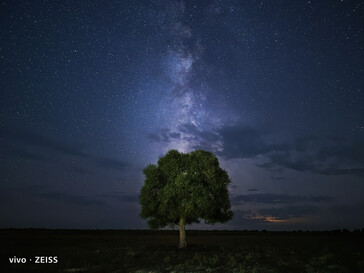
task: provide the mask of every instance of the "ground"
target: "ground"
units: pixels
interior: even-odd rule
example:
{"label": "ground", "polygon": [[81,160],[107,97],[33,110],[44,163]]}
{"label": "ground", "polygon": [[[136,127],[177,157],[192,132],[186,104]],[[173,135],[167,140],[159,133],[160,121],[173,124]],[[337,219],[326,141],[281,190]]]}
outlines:
{"label": "ground", "polygon": [[[187,231],[188,248],[184,249],[178,249],[178,231],[114,230],[48,230],[28,229],[22,230],[12,229],[10,230],[0,230],[1,252],[1,265],[0,272],[121,272],[257,272],[296,272],[338,272],[342,273],[364,272],[364,232],[277,232],[237,231]],[[28,259],[25,264],[8,262],[13,257]],[[41,256],[45,257],[42,263],[35,263],[35,260],[41,261]],[[54,257],[57,257],[57,263],[54,263]]]}

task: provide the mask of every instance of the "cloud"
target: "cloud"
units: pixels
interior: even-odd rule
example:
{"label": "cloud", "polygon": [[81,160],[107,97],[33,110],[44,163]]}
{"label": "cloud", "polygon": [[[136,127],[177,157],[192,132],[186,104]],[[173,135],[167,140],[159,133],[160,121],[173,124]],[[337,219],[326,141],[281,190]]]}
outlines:
{"label": "cloud", "polygon": [[275,204],[290,204],[304,202],[328,202],[333,200],[333,197],[327,196],[305,196],[297,195],[279,194],[266,193],[262,194],[258,194],[240,195],[236,195],[231,198],[234,205],[245,203],[254,203]]}
{"label": "cloud", "polygon": [[177,139],[179,139],[181,136],[181,134],[177,132],[173,132],[169,134],[170,138]]}
{"label": "cloud", "polygon": [[318,174],[329,175],[356,175],[360,176],[364,175],[364,168],[348,168],[344,169],[328,168],[329,169],[319,170],[314,170],[313,172]]}
{"label": "cloud", "polygon": [[299,155],[291,155],[290,151],[288,150],[283,152],[270,154],[268,157],[270,161],[268,163],[257,165],[258,166],[264,168],[271,169],[277,167],[282,167],[291,169],[302,172],[309,171],[315,172],[317,168],[316,169],[316,165],[315,161],[316,159],[314,155],[301,154]]}
{"label": "cloud", "polygon": [[223,150],[218,152],[219,155],[228,159],[235,158],[255,158],[258,156],[264,156],[267,160],[264,162],[258,162],[257,166],[271,170],[278,170],[282,168],[287,168],[302,172],[309,172],[324,175],[358,175],[362,176],[364,173],[364,141],[354,141],[348,142],[341,138],[333,138],[332,136],[325,139],[313,135],[309,135],[296,138],[290,141],[278,142],[272,137],[272,132],[262,129],[239,125],[232,126],[224,126],[218,129],[217,132],[221,138],[223,145]]}
{"label": "cloud", "polygon": [[47,186],[39,184],[24,185],[10,186],[6,184],[0,184],[0,200],[7,199],[12,199],[12,195],[15,194],[20,194],[18,193],[24,194],[24,193],[32,195],[36,192],[38,192],[43,190],[48,187]]}
{"label": "cloud", "polygon": [[354,161],[360,163],[364,163],[364,141],[362,140],[360,141],[346,143],[342,141],[334,143],[334,145],[330,145],[322,148],[318,153],[318,158],[322,160],[324,160],[337,157],[338,158]]}
{"label": "cloud", "polygon": [[218,134],[218,133],[211,131],[201,130],[196,126],[193,124],[189,123],[185,123],[179,126],[179,130],[184,133],[195,136],[196,137],[202,142],[209,143],[213,143],[219,140],[220,138]]}
{"label": "cloud", "polygon": [[29,160],[36,161],[44,161],[46,160],[43,156],[24,149],[16,147],[10,146],[9,147],[5,147],[3,150],[3,154],[7,156]]}
{"label": "cloud", "polygon": [[[192,149],[202,149],[210,151],[228,160],[236,158],[252,158],[256,160],[256,166],[272,171],[281,171],[285,168],[295,170],[301,172],[310,172],[315,174],[328,175],[364,175],[364,141],[351,142],[349,143],[340,138],[335,138],[331,136],[325,139],[317,137],[316,135],[308,135],[289,140],[284,141],[269,130],[243,125],[225,125],[219,128],[212,130],[203,130],[191,123],[183,123],[173,132],[165,128],[156,133],[149,135],[149,139],[158,142],[169,143],[174,140],[181,140],[189,143]],[[273,176],[272,180],[283,180],[283,176]]]}
{"label": "cloud", "polygon": [[25,144],[30,144],[34,146],[37,146],[49,149],[49,150],[59,152],[73,156],[84,158],[88,156],[86,153],[84,153],[79,145],[74,145],[68,144],[46,136],[25,130],[21,131],[14,129],[8,129],[0,128],[0,135],[4,136],[8,139]]}
{"label": "cloud", "polygon": [[105,157],[95,157],[94,160],[95,164],[100,167],[112,169],[120,171],[124,171],[129,165],[129,164],[123,161],[116,159]]}
{"label": "cloud", "polygon": [[75,166],[71,168],[74,173],[82,175],[92,175],[95,173],[89,170],[89,169],[77,166]]}
{"label": "cloud", "polygon": [[254,158],[260,155],[264,155],[276,151],[280,151],[290,149],[293,143],[278,141],[273,137],[273,132],[262,128],[245,125],[229,125],[223,126],[217,129],[217,132],[220,137],[223,144],[223,150],[217,153],[221,156],[227,159],[242,158]]}
{"label": "cloud", "polygon": [[[302,226],[310,227],[310,218],[318,214],[323,211],[318,206],[308,205],[303,205],[301,206],[289,206],[265,208],[257,209],[240,210],[235,210],[233,219],[228,224],[234,226],[240,229],[258,229],[281,230],[283,229],[288,230],[293,230],[304,227]],[[314,226],[313,228],[315,229],[318,227]],[[311,226],[312,229],[312,223]]]}
{"label": "cloud", "polygon": [[199,129],[198,127],[191,123],[184,123],[179,125],[175,131],[171,132],[169,129],[165,128],[160,129],[158,132],[152,133],[148,135],[148,139],[149,139],[155,142],[168,143],[178,140],[184,141],[190,143],[192,149],[202,149],[212,151],[216,151],[216,146],[220,140],[219,136],[216,132],[203,130]]}
{"label": "cloud", "polygon": [[148,134],[147,138],[155,142],[159,142],[168,143],[174,139],[180,139],[181,137],[181,133],[179,132],[170,132],[170,130],[166,128],[162,128],[156,133],[152,133]]}
{"label": "cloud", "polygon": [[72,204],[84,206],[105,206],[108,204],[102,200],[96,199],[95,198],[95,197],[79,195],[61,192],[44,192],[42,193],[34,193],[33,196],[55,201],[63,203],[67,203]]}
{"label": "cloud", "polygon": [[293,147],[296,151],[302,152],[306,152],[314,142],[315,141],[317,140],[317,136],[313,135],[309,135],[302,137],[298,137],[295,141]]}
{"label": "cloud", "polygon": [[[88,160],[98,167],[106,168],[123,171],[130,165],[127,163],[118,159],[103,157],[86,153],[79,145],[74,145],[59,141],[50,137],[38,134],[28,131],[21,131],[14,129],[8,129],[0,128],[0,135],[4,136],[10,143],[4,148],[4,155],[38,161],[43,161],[47,160],[46,156],[40,155],[15,146],[21,144],[29,146],[34,149],[39,147],[51,151],[77,157],[81,159]],[[89,174],[92,173],[88,170],[75,167],[74,171],[81,174]]]}
{"label": "cloud", "polygon": [[[345,221],[343,222],[354,223],[356,222],[356,225],[359,221],[362,228],[364,224],[364,203],[362,200],[361,202],[353,204],[347,205],[341,204],[334,205],[330,207],[327,209],[327,213],[340,218]],[[360,227],[359,225],[356,227]]]}
{"label": "cloud", "polygon": [[135,203],[139,203],[139,197],[136,195],[122,195],[124,196],[119,196],[118,199],[125,202]]}
{"label": "cloud", "polygon": [[284,180],[287,178],[280,176],[272,176],[271,179],[274,180]]}
{"label": "cloud", "polygon": [[236,228],[237,229],[254,229],[261,228],[263,225],[264,227],[268,224],[264,221],[264,219],[259,217],[255,218],[255,214],[256,213],[251,210],[234,210],[234,212],[233,219],[229,221],[228,225]]}
{"label": "cloud", "polygon": [[285,220],[293,218],[302,217],[316,213],[318,210],[318,206],[307,205],[305,206],[288,206],[276,208],[275,207],[258,209],[257,212],[266,218],[268,217],[272,217],[273,218],[268,218],[267,220],[271,219],[272,221],[277,220]]}
{"label": "cloud", "polygon": [[[361,149],[360,144],[356,149],[354,143],[350,148],[346,150],[342,147],[339,153],[331,152],[331,156],[323,156],[322,150],[318,148],[319,149],[310,153],[298,153],[294,150],[289,150],[267,155],[269,162],[261,164],[257,164],[257,166],[271,170],[278,167],[291,169],[302,172],[309,172],[324,175],[364,175],[364,163],[356,151]],[[326,147],[321,149],[327,149]]]}
{"label": "cloud", "polygon": [[131,203],[139,203],[139,198],[137,194],[129,194],[122,192],[119,193],[107,194],[98,195],[101,197],[108,199],[112,198],[113,199],[117,201]]}
{"label": "cloud", "polygon": [[250,158],[260,154],[265,153],[269,151],[268,147],[263,143],[262,138],[262,132],[252,127],[246,126],[225,126],[218,129],[218,134],[222,137],[223,145],[223,151],[218,154],[225,157],[229,159],[234,158]]}
{"label": "cloud", "polygon": [[258,189],[252,188],[247,190],[249,192],[254,192],[258,191]]}
{"label": "cloud", "polygon": [[133,194],[122,192],[116,192],[103,194],[89,195],[83,195],[75,193],[69,193],[61,191],[56,190],[52,190],[47,188],[43,185],[21,185],[23,186],[14,187],[2,186],[0,193],[1,199],[12,199],[14,194],[19,194],[36,197],[53,201],[61,203],[85,206],[109,206],[111,199],[121,203],[130,203],[139,204],[139,199],[138,194]]}

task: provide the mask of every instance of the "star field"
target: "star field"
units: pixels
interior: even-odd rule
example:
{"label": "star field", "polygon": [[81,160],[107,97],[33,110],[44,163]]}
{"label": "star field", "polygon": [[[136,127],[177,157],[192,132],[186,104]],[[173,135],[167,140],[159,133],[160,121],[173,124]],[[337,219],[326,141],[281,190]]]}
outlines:
{"label": "star field", "polygon": [[[235,215],[232,221],[213,228],[242,229],[316,229],[359,228],[363,226],[364,186],[362,182],[364,174],[363,21],[364,1],[181,1],[158,1],[80,1],[3,1],[0,5],[1,31],[0,42],[0,114],[1,175],[0,184],[2,227],[145,228],[147,224],[139,218],[138,195],[144,180],[142,169],[170,149],[186,152],[196,149],[204,149],[215,153],[233,181],[230,194]],[[207,228],[201,224],[194,228]]]}

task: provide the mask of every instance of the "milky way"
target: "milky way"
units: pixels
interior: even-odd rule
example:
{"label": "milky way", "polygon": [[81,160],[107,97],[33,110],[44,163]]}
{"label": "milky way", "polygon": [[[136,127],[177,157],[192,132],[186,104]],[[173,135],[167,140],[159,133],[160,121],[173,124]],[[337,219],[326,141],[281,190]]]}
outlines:
{"label": "milky way", "polygon": [[[199,37],[194,33],[189,26],[182,22],[186,12],[184,2],[175,2],[166,6],[167,20],[169,23],[168,27],[164,26],[167,36],[170,35],[171,43],[167,48],[167,52],[162,56],[161,65],[169,81],[160,105],[160,111],[165,119],[163,125],[166,128],[157,128],[160,130],[165,130],[165,133],[172,134],[171,141],[164,147],[164,151],[171,149],[177,149],[183,152],[191,151],[194,146],[198,144],[198,141],[193,140],[194,135],[180,129],[185,125],[188,124],[204,130],[209,130],[219,126],[223,116],[219,117],[213,110],[213,108],[207,105],[206,98],[208,91],[203,85],[206,83],[198,79],[195,70],[196,61],[203,65],[204,60],[200,59],[203,49],[199,41]],[[190,83],[196,79],[200,86],[194,86]]]}

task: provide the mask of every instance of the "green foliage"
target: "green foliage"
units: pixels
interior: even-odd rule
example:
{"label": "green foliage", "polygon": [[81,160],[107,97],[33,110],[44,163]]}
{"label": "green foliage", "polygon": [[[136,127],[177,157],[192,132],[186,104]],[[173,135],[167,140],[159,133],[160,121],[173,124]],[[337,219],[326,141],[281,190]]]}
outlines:
{"label": "green foliage", "polygon": [[159,159],[157,165],[148,165],[143,171],[146,178],[145,183],[140,193],[139,197],[142,210],[140,216],[148,221],[149,226],[154,229],[170,225],[177,225],[181,217],[185,219],[186,224],[197,223],[202,219],[207,223],[225,222],[231,219],[233,214],[230,208],[230,202],[228,192],[229,177],[226,171],[220,168],[218,160],[212,153],[201,150],[197,150],[186,154],[173,150],[169,150],[165,156]]}

